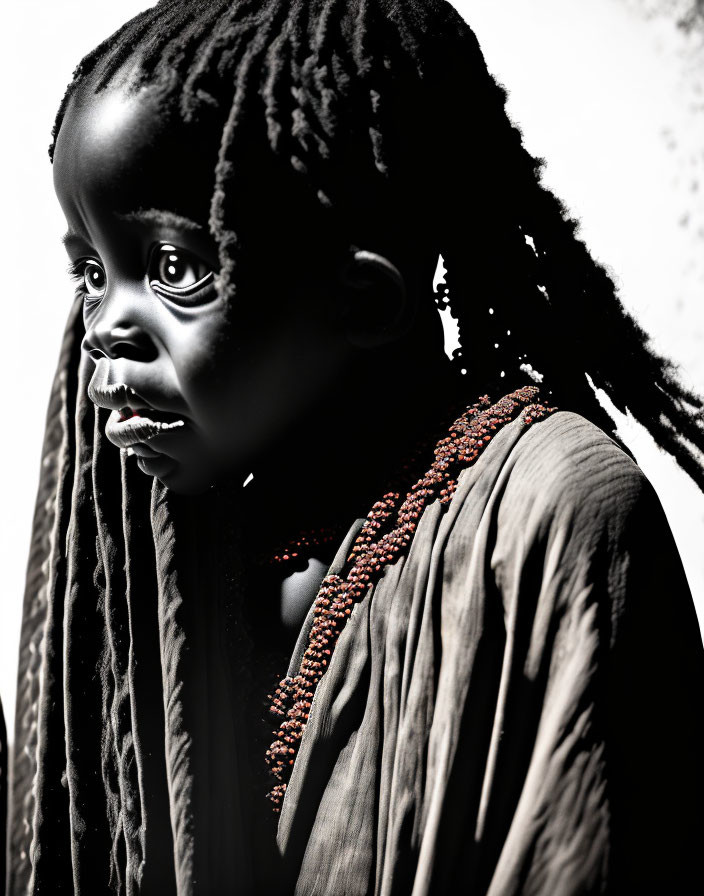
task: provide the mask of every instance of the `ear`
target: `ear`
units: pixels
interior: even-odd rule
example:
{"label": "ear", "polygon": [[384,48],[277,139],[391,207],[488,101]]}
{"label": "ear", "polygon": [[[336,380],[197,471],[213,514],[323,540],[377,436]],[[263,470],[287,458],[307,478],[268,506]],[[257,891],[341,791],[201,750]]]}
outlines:
{"label": "ear", "polygon": [[402,274],[388,258],[376,253],[352,247],[352,254],[343,267],[340,274],[340,284],[342,288],[340,309],[342,326],[351,345],[361,348],[375,348],[391,343],[403,336],[409,329],[414,317],[415,311]]}

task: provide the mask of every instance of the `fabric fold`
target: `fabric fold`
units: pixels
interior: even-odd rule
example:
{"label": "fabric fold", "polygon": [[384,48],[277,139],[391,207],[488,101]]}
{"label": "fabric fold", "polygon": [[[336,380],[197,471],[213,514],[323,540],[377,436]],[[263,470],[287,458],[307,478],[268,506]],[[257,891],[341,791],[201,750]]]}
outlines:
{"label": "fabric fold", "polygon": [[[434,894],[454,891],[459,879],[468,891],[504,896],[615,892],[685,892],[687,875],[697,874],[695,839],[702,834],[700,806],[704,791],[700,759],[704,738],[699,702],[704,684],[704,653],[684,573],[661,507],[639,468],[609,437],[575,413],[561,412],[528,428],[520,417],[497,434],[478,462],[460,475],[457,490],[446,512],[436,503],[425,510],[406,559],[391,567],[353,611],[317,692],[282,807],[277,840],[298,896]],[[649,843],[649,861],[643,862],[642,843]]]}
{"label": "fabric fold", "polygon": [[[704,789],[700,759],[704,746],[699,700],[704,682],[704,652],[681,563],[658,500],[632,460],[600,430],[574,413],[559,412],[528,427],[521,416],[495,433],[477,461],[461,472],[451,502],[426,506],[407,553],[388,567],[351,613],[315,695],[283,804],[269,879],[299,896],[425,896],[452,891],[459,879],[467,890],[499,896],[639,892],[678,887],[695,871]],[[25,594],[9,846],[8,893],[249,895],[266,875],[253,866],[253,835],[252,711],[253,646],[244,621],[243,526],[236,490],[214,489],[197,498],[174,495],[103,438],[104,415],[86,397],[91,362],[80,355],[81,318],[69,320],[51,402]],[[330,570],[342,569],[362,521],[355,521]],[[288,669],[296,670],[312,621],[308,614]]]}

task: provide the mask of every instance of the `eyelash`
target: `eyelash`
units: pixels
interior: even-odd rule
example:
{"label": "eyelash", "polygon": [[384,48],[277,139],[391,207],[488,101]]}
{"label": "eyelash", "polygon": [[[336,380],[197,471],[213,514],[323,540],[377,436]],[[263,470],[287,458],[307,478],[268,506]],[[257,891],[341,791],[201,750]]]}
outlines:
{"label": "eyelash", "polygon": [[[197,295],[201,296],[204,290],[213,283],[214,273],[198,256],[171,243],[164,242],[153,245],[150,251],[147,269],[150,285],[155,292],[166,299],[181,301],[188,304],[188,300]],[[194,282],[183,287],[169,285],[159,278],[152,276],[154,272],[159,270],[161,263],[167,261],[170,252],[174,262],[178,259],[193,267],[201,266],[204,271]]]}
{"label": "eyelash", "polygon": [[94,297],[89,294],[85,288],[85,268],[87,264],[91,262],[99,264],[97,260],[90,257],[85,257],[69,264],[67,270],[69,276],[75,285],[74,288],[74,299],[82,298],[85,304],[91,306],[98,303],[102,297]]}
{"label": "eyelash", "polygon": [[67,272],[71,280],[78,284],[79,282],[83,282],[83,266],[86,260],[82,259],[76,262],[72,262],[68,265]]}
{"label": "eyelash", "polygon": [[[150,248],[147,270],[150,285],[154,291],[164,298],[186,300],[199,293],[213,283],[214,272],[210,271],[193,284],[183,288],[169,287],[150,275],[153,268],[159,261],[159,253],[170,248],[176,253],[198,260],[196,256],[186,250],[173,247],[171,243],[157,243]],[[87,306],[99,304],[104,294],[94,296],[85,287],[86,266],[92,262],[104,271],[102,264],[96,259],[91,257],[85,257],[69,264],[68,273],[71,280],[75,283],[74,294],[75,299],[81,297]]]}

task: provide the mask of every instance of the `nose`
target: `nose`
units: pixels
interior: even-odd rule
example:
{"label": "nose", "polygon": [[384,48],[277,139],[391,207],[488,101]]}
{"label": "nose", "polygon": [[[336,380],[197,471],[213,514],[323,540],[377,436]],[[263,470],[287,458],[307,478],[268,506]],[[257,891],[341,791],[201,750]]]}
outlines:
{"label": "nose", "polygon": [[[123,291],[116,291],[111,295],[105,295],[99,307],[91,316],[81,347],[95,360],[104,357],[112,359],[120,358],[146,362],[156,359],[158,352],[157,346],[151,334],[149,320],[145,317],[143,297],[134,297]],[[142,298],[142,302],[134,301]]]}

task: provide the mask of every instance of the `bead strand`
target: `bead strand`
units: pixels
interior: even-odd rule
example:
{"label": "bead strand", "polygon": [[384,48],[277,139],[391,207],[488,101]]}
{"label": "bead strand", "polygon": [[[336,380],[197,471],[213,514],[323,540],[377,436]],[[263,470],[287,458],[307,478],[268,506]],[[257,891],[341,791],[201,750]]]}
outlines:
{"label": "bead strand", "polygon": [[506,396],[492,406],[487,395],[467,409],[451,426],[448,435],[436,444],[432,466],[412,487],[399,508],[400,493],[389,492],[373,505],[348,557],[351,567],[345,579],[335,573],[324,578],[314,604],[313,622],[297,675],[283,678],[270,698],[270,713],[278,720],[274,741],[266,753],[266,760],[277,783],[268,795],[277,814],[280,809],[310,711],[315,691],[330,662],[333,651],[355,603],[359,602],[378,580],[385,567],[408,549],[423,511],[431,500],[436,499],[446,506],[455,493],[459,471],[474,462],[499,428],[510,422],[524,409],[524,422],[529,425],[555,410],[538,403],[538,387],[527,386]]}

